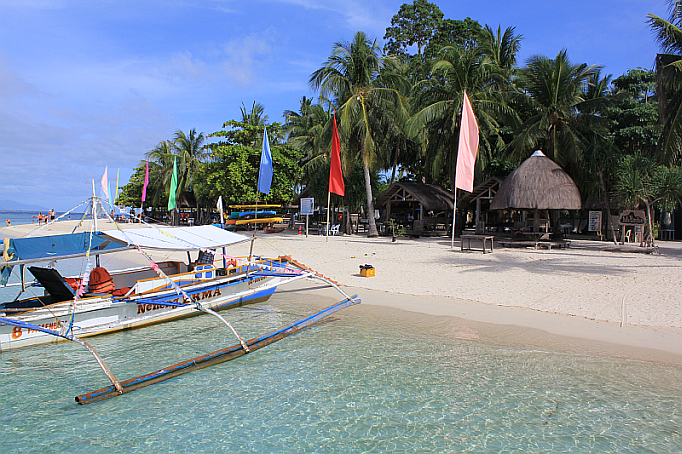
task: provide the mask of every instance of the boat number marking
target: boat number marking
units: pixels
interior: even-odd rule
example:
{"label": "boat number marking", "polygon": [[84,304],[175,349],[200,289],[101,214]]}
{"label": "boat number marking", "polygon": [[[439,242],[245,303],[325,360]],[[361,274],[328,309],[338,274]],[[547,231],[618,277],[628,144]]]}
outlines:
{"label": "boat number marking", "polygon": [[[190,296],[193,301],[198,301],[211,298],[214,298],[218,296],[221,296],[221,292],[219,288],[214,289],[213,291],[209,290],[194,294]],[[166,309],[170,306],[163,305],[147,304],[138,304],[137,314],[144,314],[144,313],[162,309]],[[180,304],[182,301],[180,297],[170,301],[172,302]]]}
{"label": "boat number marking", "polygon": [[[41,324],[40,327],[45,328],[52,330],[58,330],[61,326],[61,324],[57,322],[52,322],[54,323]],[[21,327],[13,327],[11,337],[14,339],[18,339],[22,336],[23,332]],[[32,329],[27,329],[27,335],[37,331]]]}

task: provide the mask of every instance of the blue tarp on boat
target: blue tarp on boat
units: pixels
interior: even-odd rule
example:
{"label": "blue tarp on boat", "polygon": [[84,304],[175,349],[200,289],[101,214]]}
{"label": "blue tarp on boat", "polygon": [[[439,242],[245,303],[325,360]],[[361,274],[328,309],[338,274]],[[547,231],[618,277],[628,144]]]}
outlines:
{"label": "blue tarp on boat", "polygon": [[9,264],[14,264],[19,261],[23,262],[45,260],[51,260],[63,257],[85,255],[90,246],[91,253],[114,252],[128,248],[127,244],[123,244],[114,241],[110,238],[105,238],[96,234],[92,234],[92,244],[90,245],[90,232],[78,233],[26,238],[11,239],[11,244],[14,249],[15,254]]}

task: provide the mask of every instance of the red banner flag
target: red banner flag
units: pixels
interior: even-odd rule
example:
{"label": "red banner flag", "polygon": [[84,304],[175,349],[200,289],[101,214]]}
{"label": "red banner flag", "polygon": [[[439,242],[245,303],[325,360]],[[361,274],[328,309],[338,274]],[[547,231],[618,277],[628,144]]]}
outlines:
{"label": "red banner flag", "polygon": [[330,176],[329,185],[329,192],[337,194],[341,196],[345,196],[345,186],[342,173],[340,155],[340,143],[335,116],[334,112],[333,125],[333,132],[331,154]]}
{"label": "red banner flag", "polygon": [[479,137],[479,130],[474,113],[465,90],[462,110],[462,114],[458,148],[458,153],[456,169],[455,187],[469,192],[473,192],[474,172],[474,168],[478,149]]}

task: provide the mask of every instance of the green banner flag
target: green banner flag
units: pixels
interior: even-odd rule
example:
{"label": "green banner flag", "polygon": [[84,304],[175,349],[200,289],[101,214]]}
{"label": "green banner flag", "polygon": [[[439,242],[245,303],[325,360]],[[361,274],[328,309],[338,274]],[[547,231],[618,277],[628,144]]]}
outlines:
{"label": "green banner flag", "polygon": [[176,208],[176,198],[177,184],[178,186],[177,179],[177,157],[175,157],[174,162],[173,171],[169,196],[168,206],[168,210],[170,211]]}

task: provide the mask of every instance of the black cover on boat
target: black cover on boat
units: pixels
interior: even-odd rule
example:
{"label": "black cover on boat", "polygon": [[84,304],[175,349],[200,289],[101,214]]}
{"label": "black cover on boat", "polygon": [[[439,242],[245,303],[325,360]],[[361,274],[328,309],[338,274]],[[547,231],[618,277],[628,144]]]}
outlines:
{"label": "black cover on boat", "polygon": [[29,267],[29,270],[54,299],[54,302],[68,301],[74,298],[74,292],[57,270],[37,267]]}

